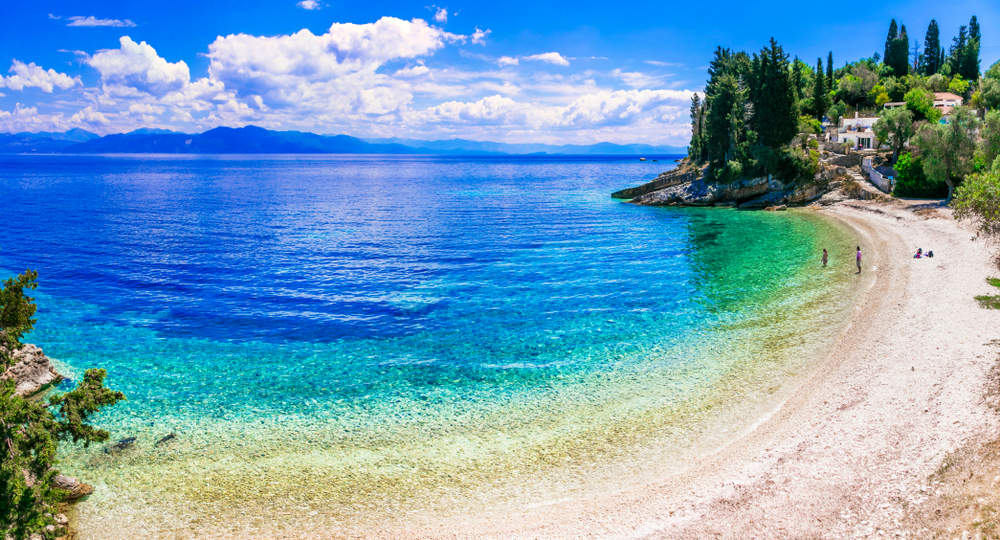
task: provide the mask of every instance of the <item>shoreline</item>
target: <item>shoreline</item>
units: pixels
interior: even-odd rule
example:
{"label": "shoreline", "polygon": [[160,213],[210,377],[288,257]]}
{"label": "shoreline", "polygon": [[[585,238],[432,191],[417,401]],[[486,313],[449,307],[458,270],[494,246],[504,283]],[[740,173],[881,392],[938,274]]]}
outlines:
{"label": "shoreline", "polygon": [[[971,234],[955,223],[948,208],[915,211],[926,206],[916,201],[900,201],[890,204],[850,201],[816,211],[852,227],[866,241],[863,278],[869,281],[850,321],[825,359],[771,412],[731,443],[703,457],[685,471],[613,494],[531,508],[501,516],[422,522],[418,531],[411,527],[390,527],[364,536],[375,538],[752,538],[845,538],[877,535],[910,536],[900,523],[929,496],[928,480],[948,454],[973,439],[996,431],[996,414],[981,399],[997,352],[987,343],[1000,337],[997,313],[979,308],[972,297],[989,291],[984,278],[996,273],[984,243],[970,241]],[[935,250],[935,259],[911,259],[916,246]]]}

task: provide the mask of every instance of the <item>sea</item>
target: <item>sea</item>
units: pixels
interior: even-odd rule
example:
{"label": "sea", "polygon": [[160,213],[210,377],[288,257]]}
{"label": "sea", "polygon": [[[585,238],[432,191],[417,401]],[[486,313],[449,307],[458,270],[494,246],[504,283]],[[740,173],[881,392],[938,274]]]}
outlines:
{"label": "sea", "polygon": [[[112,433],[108,444],[61,446],[61,469],[98,488],[76,511],[81,538],[276,537],[294,530],[355,534],[458,516],[494,515],[615,490],[676,472],[696,458],[740,436],[818,365],[846,326],[859,291],[851,266],[856,237],[849,228],[812,210],[769,212],[714,208],[638,207],[609,197],[613,191],[652,180],[681,156],[589,156],[145,155],[83,156],[0,155],[0,279],[37,269],[37,325],[26,341],[40,345],[67,377],[57,391],[73,388],[88,368],[105,368],[108,386],[125,393],[127,400],[95,416],[94,423]],[[133,436],[136,441],[122,451],[108,445]],[[829,267],[819,263],[823,247],[831,252]]]}

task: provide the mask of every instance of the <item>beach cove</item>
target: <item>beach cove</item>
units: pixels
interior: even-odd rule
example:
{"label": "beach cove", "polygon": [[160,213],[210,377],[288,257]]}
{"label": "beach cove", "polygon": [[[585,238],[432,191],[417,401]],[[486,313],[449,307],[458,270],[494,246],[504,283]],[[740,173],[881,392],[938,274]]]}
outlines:
{"label": "beach cove", "polygon": [[[65,361],[67,374],[104,360],[120,368],[132,402],[104,418],[116,437],[137,436],[138,444],[122,452],[68,447],[66,469],[94,483],[99,492],[78,507],[81,538],[134,537],[250,538],[413,537],[453,536],[542,537],[616,536],[623,527],[671,537],[671,527],[698,512],[723,520],[713,482],[742,462],[750,485],[755,467],[770,470],[754,440],[772,432],[791,440],[785,414],[805,414],[801,394],[817,395],[816,378],[842,364],[878,339],[864,333],[901,315],[876,302],[912,279],[892,260],[899,227],[940,227],[956,242],[962,232],[951,221],[897,209],[861,210],[857,201],[823,211],[743,212],[726,209],[641,209],[591,197],[588,192],[533,185],[537,211],[574,209],[589,220],[581,245],[553,227],[523,248],[512,224],[525,216],[512,205],[524,188],[493,180],[489,192],[473,184],[450,192],[461,200],[489,202],[484,213],[507,209],[498,231],[507,251],[495,260],[479,261],[457,282],[445,276],[378,299],[411,326],[389,336],[363,315],[350,322],[300,320],[275,327],[266,318],[222,297],[223,308],[188,301],[215,288],[241,295],[235,278],[208,276],[188,282],[197,292],[175,291],[171,282],[219,260],[174,248],[171,241],[202,242],[189,232],[153,249],[159,259],[126,276],[153,281],[124,288],[128,306],[138,301],[170,310],[123,310],[64,293],[44,298],[65,323],[39,332],[48,354]],[[97,180],[76,180],[88,188],[116,185],[118,212],[98,207],[123,231],[122,209],[192,231],[168,205],[141,206],[149,188],[170,190],[178,201],[200,199],[204,184],[183,181],[186,163],[159,182],[155,174],[135,183],[115,171]],[[356,231],[302,229],[290,238],[316,248],[357,236]],[[243,164],[222,163],[226,175],[208,176],[211,196],[233,196]],[[202,249],[249,241],[202,211],[211,235]],[[339,323],[374,335],[363,339],[302,339]],[[515,285],[500,293],[518,298],[521,315],[481,292],[484,285]],[[627,212],[628,220],[652,219],[624,236],[605,212]],[[459,315],[504,332],[448,328],[444,318]],[[246,317],[228,326],[207,324],[198,308]],[[854,243],[862,243],[872,272],[852,275]],[[829,273],[817,274],[819,247],[835,246]],[[601,164],[595,172],[629,175],[634,163]],[[947,263],[945,243],[927,236],[939,266]],[[275,202],[302,192],[279,183],[271,184]],[[79,276],[101,293],[110,272]],[[290,342],[259,336],[270,325],[279,332],[300,334]],[[694,520],[676,537],[691,537],[713,529]],[[306,203],[312,216],[330,215],[326,200]],[[357,361],[339,366],[329,358],[373,358],[359,373]],[[664,237],[664,222],[681,217],[687,225]],[[274,305],[268,291],[249,289],[251,299]],[[458,363],[462,357],[490,360],[471,367]],[[143,247],[143,239],[127,236],[126,246]],[[154,445],[166,433],[178,433],[176,440]],[[583,516],[607,516],[598,523],[578,520]],[[288,238],[259,254],[271,255]],[[863,336],[848,348],[844,337]],[[405,220],[421,217],[419,205]],[[121,270],[119,260],[101,263]]]}

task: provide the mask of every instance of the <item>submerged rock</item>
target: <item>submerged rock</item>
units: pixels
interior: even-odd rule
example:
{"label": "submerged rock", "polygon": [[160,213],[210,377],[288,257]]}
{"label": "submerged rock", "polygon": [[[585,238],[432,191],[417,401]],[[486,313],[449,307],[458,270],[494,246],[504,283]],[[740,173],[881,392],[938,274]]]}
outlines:
{"label": "submerged rock", "polygon": [[0,379],[14,379],[16,386],[15,395],[26,397],[32,396],[48,386],[57,383],[62,380],[62,376],[56,372],[49,358],[43,354],[42,349],[32,344],[25,344],[19,349],[14,351],[13,355],[14,363],[3,374]]}
{"label": "submerged rock", "polygon": [[84,483],[73,477],[69,477],[64,475],[55,475],[53,482],[53,487],[67,492],[65,500],[70,501],[74,501],[84,497],[88,496],[94,492],[94,487]]}
{"label": "submerged rock", "polygon": [[136,441],[136,437],[129,437],[123,439],[112,445],[105,447],[104,452],[107,453],[114,453],[119,452],[126,449],[130,446]]}
{"label": "submerged rock", "polygon": [[176,438],[177,437],[176,433],[170,433],[155,442],[154,446],[158,447]]}

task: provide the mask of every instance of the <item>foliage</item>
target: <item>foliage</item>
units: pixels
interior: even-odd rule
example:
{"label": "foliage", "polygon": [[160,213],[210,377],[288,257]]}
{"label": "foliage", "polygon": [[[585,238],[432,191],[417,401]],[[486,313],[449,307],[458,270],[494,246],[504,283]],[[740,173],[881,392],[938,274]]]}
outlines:
{"label": "foliage", "polygon": [[759,144],[776,149],[787,144],[798,134],[798,115],[788,67],[788,57],[773,38],[753,59],[752,66],[751,98],[754,109],[752,128],[757,134]]}
{"label": "foliage", "polygon": [[844,115],[846,113],[847,107],[843,102],[839,101],[832,105],[827,111],[827,116],[830,122],[835,125],[839,125],[839,121]]}
{"label": "foliage", "polygon": [[948,78],[939,73],[937,73],[927,78],[926,81],[927,85],[932,92],[944,92],[948,90],[949,86],[949,82]]}
{"label": "foliage", "polygon": [[[47,538],[62,534],[62,530],[46,531],[46,527],[54,524],[51,516],[65,493],[53,487],[58,442],[63,441],[90,443],[107,441],[109,434],[86,423],[94,413],[125,398],[123,394],[104,388],[105,371],[100,368],[85,371],[83,382],[68,393],[51,397],[48,405],[38,401],[25,399],[15,395],[15,382],[11,380],[0,381],[0,488],[0,535],[16,540],[26,540],[31,534],[39,534]],[[14,279],[6,280],[0,296],[4,302],[4,317],[0,321],[0,332],[9,339],[12,335],[20,347],[20,340],[33,326],[36,307],[31,297],[26,296],[25,291],[34,289],[37,273],[28,271]]]}
{"label": "foliage", "polygon": [[[906,76],[909,72],[909,43],[905,25],[901,25],[897,38],[891,40],[888,44],[887,54],[884,58],[884,63],[890,68],[896,77],[901,77]],[[890,36],[892,32],[892,28],[890,28]]]}
{"label": "foliage", "polygon": [[33,298],[25,295],[25,290],[34,290],[37,286],[37,272],[29,270],[15,278],[10,278],[3,282],[3,287],[0,291],[0,372],[4,371],[10,364],[13,351],[21,348],[21,340],[25,334],[31,331],[36,321],[33,317],[36,310]]}
{"label": "foliage", "polygon": [[858,108],[871,105],[874,103],[869,101],[869,94],[878,82],[878,76],[865,65],[861,64],[853,67],[850,74],[845,76],[838,81],[837,95],[838,99],[845,101],[848,105]]}
{"label": "foliage", "polygon": [[967,91],[969,87],[969,83],[963,79],[962,79],[961,75],[956,75],[949,84],[948,91],[959,96],[963,95]]}
{"label": "foliage", "polygon": [[[827,112],[829,105],[828,88],[826,78],[822,76],[816,76],[814,79],[812,109],[813,114],[817,120],[821,121]],[[816,72],[821,74],[823,69],[822,64],[822,59],[818,57]]]}
{"label": "foliage", "polygon": [[986,164],[993,164],[1000,156],[1000,110],[991,110],[985,117],[980,131],[979,156]]}
{"label": "foliage", "polygon": [[924,124],[920,126],[916,139],[917,146],[921,149],[924,160],[924,171],[928,178],[936,182],[944,181],[949,187],[948,199],[950,202],[955,186],[955,179],[961,180],[971,173],[973,164],[973,155],[976,147],[975,139],[980,123],[972,110],[964,107],[954,107],[949,124]]}
{"label": "foliage", "polygon": [[960,76],[964,79],[975,81],[979,79],[980,61],[979,57],[980,49],[981,33],[977,18],[973,15],[968,26],[961,26],[958,35],[953,38],[953,43],[949,50],[947,62],[951,73]]}
{"label": "foliage", "polygon": [[940,119],[942,114],[940,110],[934,108],[934,97],[931,92],[918,88],[913,88],[905,96],[905,100],[907,104],[907,109],[913,113],[915,121],[926,120],[931,123],[937,123]]}
{"label": "foliage", "polygon": [[925,36],[924,45],[924,52],[921,58],[920,67],[920,74],[927,76],[932,76],[937,74],[943,61],[943,51],[940,44],[940,31],[937,21],[932,19],[929,25]]}
{"label": "foliage", "polygon": [[1000,172],[995,171],[989,173],[970,176],[956,191],[952,205],[956,219],[960,221],[970,220],[976,228],[978,237],[982,237],[992,243],[1000,242]]}
{"label": "foliage", "polygon": [[812,134],[819,134],[822,129],[821,123],[813,117],[807,115],[799,116],[799,133]]}
{"label": "foliage", "polygon": [[986,78],[980,80],[979,90],[972,96],[971,104],[977,108],[984,110],[992,110],[1000,108],[1000,79]]}
{"label": "foliage", "polygon": [[873,126],[873,130],[879,141],[889,144],[893,151],[893,164],[898,160],[899,154],[905,143],[913,134],[913,113],[905,108],[900,107],[892,109],[883,109],[879,119]]}
{"label": "foliage", "polygon": [[1000,61],[993,63],[984,75],[985,78],[995,80],[1000,80]]}
{"label": "foliage", "polygon": [[946,184],[929,181],[923,171],[923,161],[920,157],[915,158],[908,153],[901,154],[894,167],[896,174],[893,195],[903,197],[936,199],[946,197],[948,189]]}

